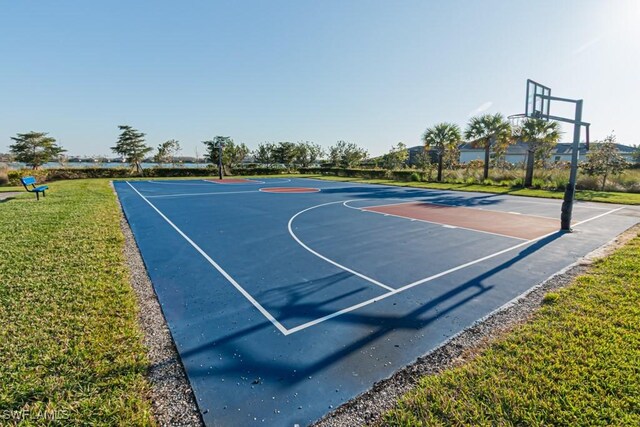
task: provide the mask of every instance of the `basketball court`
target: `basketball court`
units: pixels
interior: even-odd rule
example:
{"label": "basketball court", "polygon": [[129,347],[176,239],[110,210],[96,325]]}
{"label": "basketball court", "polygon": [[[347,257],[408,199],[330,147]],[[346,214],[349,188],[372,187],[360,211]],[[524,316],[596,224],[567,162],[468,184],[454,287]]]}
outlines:
{"label": "basketball court", "polygon": [[308,425],[439,345],[640,221],[636,208],[605,204],[575,202],[570,233],[560,231],[561,201],[490,194],[430,190],[303,179],[261,178],[212,182],[203,180],[114,182],[206,424],[211,425]]}

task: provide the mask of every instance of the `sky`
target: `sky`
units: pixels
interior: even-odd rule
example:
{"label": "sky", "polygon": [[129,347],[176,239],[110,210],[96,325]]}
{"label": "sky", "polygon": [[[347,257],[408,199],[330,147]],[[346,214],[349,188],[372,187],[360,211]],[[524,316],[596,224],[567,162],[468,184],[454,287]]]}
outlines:
{"label": "sky", "polygon": [[[202,141],[222,134],[253,149],[261,142],[312,141],[327,147],[339,140],[353,141],[377,156],[400,141],[410,146],[418,145],[426,128],[440,122],[452,122],[464,127],[472,115],[499,112],[506,115],[524,112],[527,77],[551,87],[554,96],[584,99],[583,119],[591,123],[591,140],[599,140],[614,131],[620,144],[640,144],[637,128],[640,91],[640,0],[542,0],[360,1],[356,0],[170,1],[60,1],[0,0],[0,152],[8,152],[12,136],[33,130],[48,132],[72,155],[110,155],[119,133],[117,126],[125,123],[145,133],[147,142],[154,147],[169,139],[179,139],[186,157],[204,152]],[[572,105],[551,104],[552,113],[573,116]],[[572,127],[564,125],[564,142],[572,139]]]}

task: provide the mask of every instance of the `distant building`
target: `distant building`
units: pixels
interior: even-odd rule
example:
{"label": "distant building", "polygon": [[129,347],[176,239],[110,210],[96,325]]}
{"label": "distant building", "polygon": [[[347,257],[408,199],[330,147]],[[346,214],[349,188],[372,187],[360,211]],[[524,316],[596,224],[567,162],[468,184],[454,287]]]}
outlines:
{"label": "distant building", "polygon": [[[519,142],[509,146],[505,154],[505,161],[514,164],[526,162],[527,148],[527,143]],[[473,160],[484,160],[484,148],[475,148],[469,143],[464,143],[459,146],[460,152],[460,163],[467,163]],[[552,151],[549,158],[550,162],[563,162],[571,160],[572,148],[572,143],[559,143]],[[619,152],[623,158],[630,163],[634,162],[633,157],[633,153],[636,149],[630,146],[619,144],[615,144]],[[425,148],[423,146],[409,147],[409,164],[413,164],[412,160],[415,155]],[[579,159],[585,159],[587,154],[586,144],[580,142],[579,149]],[[433,149],[431,151],[432,161],[437,161],[437,157]],[[592,147],[596,144],[591,143]]]}
{"label": "distant building", "polygon": [[[410,166],[411,165],[415,164],[416,160],[416,156],[425,151],[424,146],[415,146],[408,148],[409,156],[407,162]],[[429,152],[430,161],[437,164],[438,158],[436,150],[431,149]]]}

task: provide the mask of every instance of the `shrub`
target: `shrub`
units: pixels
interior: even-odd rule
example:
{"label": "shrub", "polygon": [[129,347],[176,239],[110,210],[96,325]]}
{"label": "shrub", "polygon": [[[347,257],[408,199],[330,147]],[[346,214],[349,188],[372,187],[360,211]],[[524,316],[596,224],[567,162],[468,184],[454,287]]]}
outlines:
{"label": "shrub", "polygon": [[[8,185],[20,185],[20,178],[27,176],[34,176],[38,183],[49,181],[75,179],[98,178],[128,178],[137,176],[131,168],[126,167],[118,168],[66,168],[44,169],[32,170],[34,169],[26,169],[12,170],[8,171]],[[148,177],[178,177],[211,176],[217,173],[217,168],[149,168],[143,170],[143,176]]]}
{"label": "shrub", "polygon": [[272,168],[264,167],[259,167],[257,166],[255,167],[234,168],[232,171],[232,174],[237,175],[272,175],[286,173],[285,168],[279,167],[270,167]]}
{"label": "shrub", "polygon": [[597,177],[593,176],[580,176],[577,180],[576,185],[576,189],[583,190],[598,190],[600,186],[598,181],[599,181]]}
{"label": "shrub", "polygon": [[553,292],[549,292],[543,297],[542,304],[547,305],[553,304],[553,303],[557,302],[560,297],[560,294]]}
{"label": "shrub", "polygon": [[419,176],[416,172],[409,170],[400,170],[396,171],[392,171],[391,174],[390,178],[398,181],[407,182],[412,181],[412,177],[414,174]]}
{"label": "shrub", "polygon": [[484,160],[479,159],[475,159],[466,163],[467,170],[468,169],[472,169],[470,170],[478,169],[482,169],[484,165]]}
{"label": "shrub", "polygon": [[8,174],[8,185],[13,186],[21,185],[20,178],[27,176],[33,176],[39,184],[45,181],[47,176],[47,170],[43,169],[36,170],[28,169],[21,169],[19,170],[9,170],[7,176]]}
{"label": "shrub", "polygon": [[[370,179],[391,179],[404,182],[411,181],[417,181],[428,182],[433,181],[435,169],[431,167],[423,171],[413,169],[390,171],[374,168],[342,168],[325,166],[321,167],[299,168],[300,173],[331,175],[343,177]],[[491,171],[490,179],[485,181],[482,177],[482,170],[468,166],[451,170],[444,170],[443,182],[465,184],[474,184],[495,185],[513,187],[523,187],[524,181],[524,171],[520,168],[516,168]],[[556,191],[563,191],[568,183],[569,172],[565,167],[565,163],[559,162],[546,169],[537,169],[535,173],[532,188]],[[607,190],[612,191],[640,192],[640,171],[636,169],[628,169],[623,174],[611,176]],[[583,175],[579,175],[576,188],[582,190],[599,190],[596,180]],[[233,170],[238,174],[250,173],[255,174],[262,174],[279,173],[278,169],[258,169]]]}
{"label": "shrub", "polygon": [[[198,168],[172,167],[153,167],[144,169],[141,175],[136,173],[132,168],[126,167],[104,168],[95,167],[81,168],[62,168],[40,169],[36,170],[30,169],[8,170],[6,181],[0,180],[0,185],[19,185],[21,176],[34,176],[38,183],[49,181],[75,179],[98,178],[124,179],[132,177],[166,178],[214,176],[218,174],[217,167],[211,165],[206,167]],[[271,175],[284,173],[284,169],[275,167],[271,168],[253,166],[234,169],[230,172],[234,175]],[[374,170],[370,174],[372,178],[385,178],[379,173],[384,171]],[[318,169],[306,169],[317,173]],[[0,169],[0,178],[2,177],[2,169]],[[356,172],[348,172],[349,176]]]}
{"label": "shrub", "polygon": [[524,187],[524,178],[520,177],[515,179],[512,181],[512,186],[515,187]]}

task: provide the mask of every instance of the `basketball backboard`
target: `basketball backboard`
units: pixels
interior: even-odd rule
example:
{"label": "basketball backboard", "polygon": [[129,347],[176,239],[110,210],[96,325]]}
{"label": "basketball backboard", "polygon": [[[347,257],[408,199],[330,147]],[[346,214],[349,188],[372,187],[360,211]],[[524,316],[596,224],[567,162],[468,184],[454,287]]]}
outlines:
{"label": "basketball backboard", "polygon": [[540,118],[540,119],[549,120],[549,116],[551,89],[532,80],[527,79],[525,115],[527,117]]}

